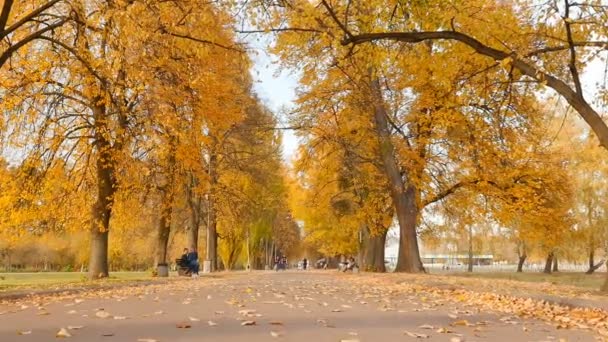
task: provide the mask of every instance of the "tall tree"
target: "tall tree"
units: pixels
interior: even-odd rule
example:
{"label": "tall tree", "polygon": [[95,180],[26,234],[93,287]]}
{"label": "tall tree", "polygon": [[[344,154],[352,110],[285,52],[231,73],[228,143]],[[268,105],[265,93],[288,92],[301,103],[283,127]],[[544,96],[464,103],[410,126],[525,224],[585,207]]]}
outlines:
{"label": "tall tree", "polygon": [[46,37],[51,37],[54,30],[62,26],[68,21],[69,3],[63,0],[54,0],[38,1],[40,0],[24,1],[4,0],[0,12],[0,68],[15,54],[23,47],[37,40],[42,40]]}

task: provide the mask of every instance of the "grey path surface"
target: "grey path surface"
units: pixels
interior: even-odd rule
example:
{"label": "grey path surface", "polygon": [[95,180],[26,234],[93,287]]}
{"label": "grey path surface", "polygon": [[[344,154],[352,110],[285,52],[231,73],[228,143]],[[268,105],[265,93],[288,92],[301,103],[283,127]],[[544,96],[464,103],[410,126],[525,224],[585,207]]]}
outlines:
{"label": "grey path surface", "polygon": [[[522,319],[497,313],[479,313],[475,308],[459,306],[448,301],[429,300],[422,294],[407,294],[377,286],[357,285],[355,275],[295,271],[276,273],[272,272],[242,273],[213,278],[188,279],[174,283],[90,292],[61,297],[27,299],[0,304],[0,342],[19,341],[57,341],[56,333],[63,327],[72,336],[63,338],[67,341],[146,341],[312,341],[316,342],[357,341],[413,341],[419,339],[430,341],[596,341],[592,332],[579,330],[559,330],[544,322]],[[242,325],[247,321],[256,325]]]}

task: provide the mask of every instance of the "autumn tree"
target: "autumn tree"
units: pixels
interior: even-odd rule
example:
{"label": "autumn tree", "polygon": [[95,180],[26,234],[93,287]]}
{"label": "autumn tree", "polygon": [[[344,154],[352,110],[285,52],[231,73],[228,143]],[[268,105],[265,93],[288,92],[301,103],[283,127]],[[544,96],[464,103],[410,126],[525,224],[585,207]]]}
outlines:
{"label": "autumn tree", "polygon": [[[182,8],[176,3],[152,3],[94,2],[86,5],[73,4],[71,12],[74,20],[56,30],[53,36],[41,36],[48,44],[42,46],[31,46],[17,57],[13,56],[10,69],[3,67],[4,84],[9,91],[5,96],[5,109],[13,114],[7,127],[15,132],[12,143],[23,143],[26,158],[51,165],[65,160],[74,177],[79,178],[82,191],[96,194],[90,197],[92,209],[90,222],[91,246],[89,273],[94,278],[108,275],[108,235],[115,196],[120,189],[129,187],[127,174],[138,172],[131,161],[145,157],[155,130],[163,125],[157,119],[162,113],[150,114],[153,100],[165,95],[175,105],[180,105],[178,114],[196,112],[210,121],[220,122],[220,111],[205,112],[213,102],[218,109],[219,103],[243,91],[238,86],[240,79],[235,76],[232,83],[228,81],[226,73],[214,74],[218,70],[225,70],[234,75],[241,75],[244,69],[233,67],[243,61],[239,50],[223,28],[227,20],[211,3],[201,7],[194,3]],[[214,59],[217,63],[204,74],[186,59],[197,60],[204,56]],[[182,30],[203,19],[215,25],[184,35]],[[197,103],[180,100],[198,98],[205,92],[212,101]],[[234,51],[235,59],[216,58],[226,50]],[[225,118],[232,114],[231,110],[222,109],[221,114]],[[165,50],[174,51],[172,58],[166,58]],[[160,110],[167,110],[163,103],[156,102]],[[198,123],[199,134],[206,127]],[[214,55],[215,48],[223,51]],[[232,102],[236,109],[238,98]],[[31,121],[31,126],[22,125]]]}
{"label": "autumn tree", "polygon": [[[401,233],[400,255],[397,270],[414,272],[422,270],[417,244],[417,228],[423,215],[432,215],[433,207],[458,191],[469,188],[478,193],[514,192],[519,186],[532,187],[533,182],[521,179],[534,179],[533,164],[525,162],[531,157],[523,142],[538,143],[538,138],[532,131],[541,121],[532,114],[540,111],[532,93],[536,89],[524,83],[511,83],[512,74],[508,68],[498,67],[479,74],[488,64],[484,57],[469,58],[464,66],[460,64],[460,55],[468,52],[463,48],[456,51],[443,49],[438,43],[409,47],[380,43],[375,44],[343,46],[340,41],[345,29],[340,20],[344,18],[360,26],[357,30],[364,31],[392,25],[391,20],[381,21],[373,20],[389,9],[368,3],[335,2],[331,5],[323,0],[317,7],[307,2],[294,1],[275,9],[277,14],[261,24],[267,31],[278,32],[278,41],[274,50],[286,66],[302,70],[301,87],[298,111],[307,111],[312,118],[317,113],[342,116],[341,121],[360,122],[361,132],[372,129],[373,135],[368,137],[367,143],[378,143],[373,159],[380,161],[376,165],[385,177],[386,191],[390,194]],[[328,119],[309,119],[311,124],[322,127]],[[435,58],[437,63],[425,63],[430,58]],[[322,100],[330,98],[335,105]]]}
{"label": "autumn tree", "polygon": [[54,30],[65,24],[69,19],[69,2],[63,0],[33,1],[24,1],[4,0],[0,12],[0,68],[9,61],[12,55],[17,53],[21,48],[36,41],[43,41],[45,37],[51,37]]}
{"label": "autumn tree", "polygon": [[[229,269],[234,267],[238,260],[251,269],[268,265],[268,249],[273,245],[280,245],[284,248],[294,244],[293,238],[289,223],[284,216],[289,214],[287,207],[287,196],[280,152],[280,138],[275,129],[277,122],[273,114],[260,103],[258,99],[252,97],[249,103],[245,103],[244,119],[227,130],[217,147],[216,175],[217,179],[215,197],[218,222],[219,246],[224,266]],[[282,239],[281,232],[287,233],[284,243],[278,243]]]}

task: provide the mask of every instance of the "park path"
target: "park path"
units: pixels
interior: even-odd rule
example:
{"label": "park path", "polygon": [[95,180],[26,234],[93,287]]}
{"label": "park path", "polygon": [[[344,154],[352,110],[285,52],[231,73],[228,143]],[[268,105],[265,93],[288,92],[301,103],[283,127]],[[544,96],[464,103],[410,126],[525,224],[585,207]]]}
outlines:
{"label": "park path", "polygon": [[548,323],[490,312],[479,312],[474,307],[464,306],[449,300],[429,299],[422,293],[409,293],[357,281],[357,276],[326,272],[287,271],[283,272],[261,272],[226,274],[220,276],[188,279],[163,284],[84,292],[62,296],[38,297],[0,303],[0,342],[25,341],[59,341],[55,334],[63,328],[71,336],[64,339],[68,341],[138,341],[142,342],[213,341],[305,341],[319,342],[356,341],[406,341],[420,339],[431,341],[596,341],[592,331],[558,329]]}

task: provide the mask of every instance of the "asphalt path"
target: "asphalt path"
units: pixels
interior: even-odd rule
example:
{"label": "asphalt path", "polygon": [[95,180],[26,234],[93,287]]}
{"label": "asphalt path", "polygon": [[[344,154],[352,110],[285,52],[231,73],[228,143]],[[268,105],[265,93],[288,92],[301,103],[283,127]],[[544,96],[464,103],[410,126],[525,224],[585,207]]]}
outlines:
{"label": "asphalt path", "polygon": [[204,277],[158,284],[89,291],[58,296],[39,296],[5,301],[0,304],[0,342],[25,341],[128,341],[152,342],[185,341],[293,341],[331,342],[342,341],[357,342],[412,341],[416,340],[441,341],[596,341],[592,331],[559,329],[549,323],[465,307],[447,298],[430,300],[422,294],[403,293],[382,287],[358,284],[356,275],[347,275],[332,271],[322,272],[290,271],[284,272],[262,272],[226,274],[217,277]]}

